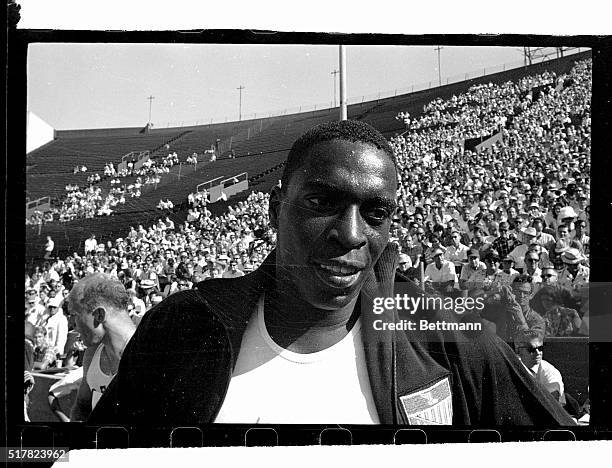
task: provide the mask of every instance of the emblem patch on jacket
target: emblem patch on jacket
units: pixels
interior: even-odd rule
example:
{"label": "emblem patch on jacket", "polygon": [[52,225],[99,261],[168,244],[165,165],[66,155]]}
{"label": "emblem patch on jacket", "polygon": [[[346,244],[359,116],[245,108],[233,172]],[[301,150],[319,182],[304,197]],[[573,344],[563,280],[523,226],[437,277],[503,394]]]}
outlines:
{"label": "emblem patch on jacket", "polygon": [[452,402],[452,396],[449,378],[444,378],[429,387],[414,393],[399,397],[405,414],[410,425],[451,425],[453,413]]}

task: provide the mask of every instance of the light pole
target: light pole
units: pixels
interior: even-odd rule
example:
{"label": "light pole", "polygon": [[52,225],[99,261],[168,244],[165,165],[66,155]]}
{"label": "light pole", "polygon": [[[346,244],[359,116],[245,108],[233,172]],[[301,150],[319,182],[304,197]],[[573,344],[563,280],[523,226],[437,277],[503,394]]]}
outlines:
{"label": "light pole", "polygon": [[335,108],[337,104],[336,91],[336,75],[340,72],[337,70],[335,70],[331,72],[332,77],[333,75],[334,89],[334,106]]}
{"label": "light pole", "polygon": [[149,114],[148,125],[150,128],[151,124],[151,115],[152,105],[152,101],[155,97],[151,95],[146,99],[149,100]]}
{"label": "light pole", "polygon": [[241,85],[237,88],[239,91],[239,121],[241,121],[241,102],[242,90],[246,88],[245,87]]}
{"label": "light pole", "polygon": [[347,86],[346,63],[346,53],[344,45],[339,45],[339,57],[340,79],[340,120],[347,120]]}
{"label": "light pole", "polygon": [[440,56],[440,52],[444,47],[439,46],[433,49],[436,50],[438,55],[438,66],[439,82],[439,86],[441,86],[441,71]]}

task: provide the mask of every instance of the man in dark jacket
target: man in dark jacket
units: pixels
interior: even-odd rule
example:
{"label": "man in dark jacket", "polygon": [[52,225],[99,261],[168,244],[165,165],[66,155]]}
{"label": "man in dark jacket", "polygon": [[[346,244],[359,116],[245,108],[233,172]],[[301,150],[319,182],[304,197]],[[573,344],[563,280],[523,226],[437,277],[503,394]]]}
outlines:
{"label": "man in dark jacket", "polygon": [[[451,311],[415,307],[412,311],[395,304],[393,280],[397,261],[396,246],[388,243],[397,185],[394,155],[383,135],[361,122],[346,121],[320,125],[296,140],[289,154],[280,187],[273,188],[270,201],[270,220],[278,235],[277,248],[257,271],[240,278],[212,280],[198,284],[194,290],[176,293],[147,313],[125,351],[117,375],[91,415],[89,422],[172,426],[215,422],[230,423],[308,423],[500,425],[504,424],[571,425],[572,420],[549,394],[532,380],[510,348],[495,336],[479,330],[477,326]],[[403,283],[405,297],[422,298],[422,292],[412,283]]]}

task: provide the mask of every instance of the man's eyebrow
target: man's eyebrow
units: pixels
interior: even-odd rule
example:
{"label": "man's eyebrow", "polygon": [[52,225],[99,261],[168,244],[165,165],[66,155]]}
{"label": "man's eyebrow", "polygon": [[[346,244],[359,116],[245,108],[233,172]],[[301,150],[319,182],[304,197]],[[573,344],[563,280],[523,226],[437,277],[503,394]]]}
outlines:
{"label": "man's eyebrow", "polygon": [[[309,189],[316,189],[324,191],[330,194],[335,194],[339,196],[347,194],[345,190],[327,181],[319,179],[314,179],[305,183],[305,187]],[[398,206],[396,200],[385,197],[375,196],[368,199],[364,202],[376,204],[393,210]]]}

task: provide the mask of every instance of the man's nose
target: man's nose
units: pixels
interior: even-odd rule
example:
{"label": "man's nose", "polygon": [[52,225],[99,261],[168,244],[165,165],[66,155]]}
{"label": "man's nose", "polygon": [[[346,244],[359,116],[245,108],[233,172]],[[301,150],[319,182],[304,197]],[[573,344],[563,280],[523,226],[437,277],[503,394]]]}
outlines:
{"label": "man's nose", "polygon": [[359,248],[365,244],[367,239],[364,231],[367,227],[365,222],[362,217],[358,206],[354,205],[350,205],[339,214],[329,232],[328,238],[336,241],[345,248],[350,249],[355,249]]}

